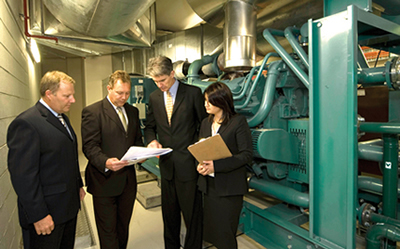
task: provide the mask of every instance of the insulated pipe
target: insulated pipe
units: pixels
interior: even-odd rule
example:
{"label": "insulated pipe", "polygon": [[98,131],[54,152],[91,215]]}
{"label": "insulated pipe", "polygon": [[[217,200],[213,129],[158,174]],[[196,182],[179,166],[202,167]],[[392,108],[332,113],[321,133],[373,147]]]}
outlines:
{"label": "insulated pipe", "polygon": [[198,60],[196,60],[193,62],[191,64],[188,70],[188,76],[187,74],[188,80],[188,84],[193,84],[193,80],[198,79],[200,78],[198,73],[203,66],[212,62],[213,62],[214,56],[218,56],[218,54],[216,54],[212,56],[208,55],[203,56],[203,58]]}
{"label": "insulated pipe", "polygon": [[[383,192],[383,186],[382,179],[372,177],[364,176],[358,176],[358,189],[370,191],[382,194]],[[400,183],[398,183],[397,186],[397,198],[400,198]]]}
{"label": "insulated pipe", "polygon": [[[382,139],[375,139],[370,141],[360,142],[358,144],[358,158],[360,159],[381,162],[383,161],[383,152]],[[400,161],[400,154],[399,152],[398,160]]]}
{"label": "insulated pipe", "polygon": [[[255,79],[253,82],[253,83],[252,87],[244,104],[243,104],[234,108],[241,109],[245,108],[248,104],[258,83],[263,71],[265,66],[267,62],[271,56],[278,57],[280,56],[276,53],[268,53],[264,58],[260,67],[255,67],[252,69],[249,75],[245,84],[248,85],[250,84],[252,76],[253,76],[254,72],[257,68],[259,68],[259,70]],[[245,85],[246,88],[237,99],[240,99],[246,93],[248,86],[246,87]],[[235,101],[235,96],[234,99]]]}
{"label": "insulated pipe", "polygon": [[379,162],[382,162],[383,158],[383,150],[382,146],[370,145],[359,143],[358,146],[358,158],[361,159]]}
{"label": "insulated pipe", "polygon": [[392,134],[400,134],[400,123],[387,123],[369,122],[361,122],[359,127],[360,131],[373,133]]}
{"label": "insulated pipe", "polygon": [[382,223],[395,226],[399,228],[400,228],[400,221],[396,219],[395,219],[385,216],[371,212],[369,215],[369,220],[375,223]]}
{"label": "insulated pipe", "polygon": [[274,35],[276,35],[284,37],[284,32],[277,30],[270,29],[266,29],[262,32],[264,37],[278,53],[281,57],[288,65],[308,89],[309,87],[309,78],[308,76],[299,66],[293,59],[285,50],[273,36]]}
{"label": "insulated pipe", "polygon": [[360,70],[359,69],[357,73],[358,77],[358,83],[363,85],[364,86],[370,86],[383,85],[386,81],[386,71],[385,67],[380,67],[376,68],[364,68]]}
{"label": "insulated pipe", "polygon": [[295,38],[294,33],[297,35],[301,34],[300,33],[300,30],[296,28],[292,27],[289,27],[284,30],[284,34],[286,38],[289,42],[292,47],[296,52],[300,58],[307,69],[309,69],[309,65],[308,56],[305,52],[304,50],[299,44],[298,40]]}
{"label": "insulated pipe", "polygon": [[269,67],[269,69],[267,75],[267,80],[265,84],[264,89],[262,101],[256,114],[252,117],[248,119],[247,120],[249,127],[254,127],[258,125],[265,120],[265,119],[268,115],[272,107],[275,94],[276,84],[279,74],[279,70],[278,70],[282,62],[277,62],[279,63],[272,63]]}
{"label": "insulated pipe", "polygon": [[400,229],[397,227],[392,225],[380,223],[373,225],[367,232],[366,237],[367,244],[365,249],[380,249],[381,243],[381,239],[386,238],[393,241],[400,241]]}
{"label": "insulated pipe", "polygon": [[250,72],[245,78],[244,80],[244,84],[242,88],[237,92],[232,91],[234,101],[235,100],[237,100],[243,98],[249,87],[251,80],[251,79],[254,74],[255,70],[259,68],[260,67],[253,67]]}
{"label": "insulated pipe", "polygon": [[257,178],[253,176],[249,181],[249,187],[270,195],[275,197],[278,199],[291,204],[305,208],[309,208],[309,194],[297,191],[289,187],[283,186],[284,185],[277,184],[271,181],[263,180]]}

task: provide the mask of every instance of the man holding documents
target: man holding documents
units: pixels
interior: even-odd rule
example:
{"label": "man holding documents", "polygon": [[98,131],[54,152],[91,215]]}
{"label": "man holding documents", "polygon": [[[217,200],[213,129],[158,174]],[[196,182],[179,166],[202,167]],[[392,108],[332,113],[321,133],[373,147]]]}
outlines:
{"label": "man holding documents", "polygon": [[[232,94],[229,88],[224,84],[220,82],[215,82],[207,87],[204,92],[206,109],[209,114],[209,118],[203,120],[200,130],[200,138],[207,138],[214,135],[216,139],[220,136],[230,151],[232,155],[227,157],[225,153],[210,152],[209,158],[199,163],[197,170],[201,175],[199,178],[199,188],[204,194],[204,240],[211,243],[219,249],[233,249],[237,248],[236,234],[238,228],[239,218],[243,203],[243,197],[248,189],[245,165],[251,163],[252,159],[252,139],[249,127],[245,118],[235,112]],[[223,143],[220,141],[216,140],[215,143]],[[203,142],[211,141],[210,138]],[[215,157],[218,153],[221,157]],[[223,144],[220,147],[226,146]]]}
{"label": "man holding documents", "polygon": [[173,152],[160,157],[159,163],[161,175],[162,212],[164,225],[164,243],[166,249],[181,249],[180,241],[181,211],[187,228],[184,249],[202,249],[202,209],[201,195],[197,188],[198,175],[195,160],[186,148],[198,140],[198,129],[202,119],[207,116],[203,103],[204,99],[199,88],[177,81],[174,76],[173,66],[171,60],[163,55],[149,60],[147,72],[153,79],[159,89],[155,90],[150,96],[149,106],[146,119],[146,126],[144,132],[146,141],[149,148],[172,148]]}
{"label": "man holding documents", "polygon": [[129,225],[136,196],[137,187],[135,167],[129,165],[128,161],[119,161],[131,146],[143,146],[137,108],[126,103],[130,95],[131,83],[129,75],[125,71],[119,70],[111,75],[107,86],[108,94],[106,98],[102,100],[84,108],[82,112],[82,126],[81,131],[82,135],[83,151],[88,160],[85,176],[87,191],[93,195],[93,201],[96,224],[100,241],[101,249],[126,249],[129,232]]}

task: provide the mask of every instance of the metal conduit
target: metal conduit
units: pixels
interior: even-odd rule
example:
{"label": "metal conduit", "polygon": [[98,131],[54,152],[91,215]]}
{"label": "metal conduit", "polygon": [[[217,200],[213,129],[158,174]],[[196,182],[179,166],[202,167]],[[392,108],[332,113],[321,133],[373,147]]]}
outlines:
{"label": "metal conduit", "polygon": [[[237,109],[242,109],[246,107],[247,107],[248,104],[254,91],[255,91],[255,87],[259,84],[258,83],[263,71],[266,64],[266,63],[271,56],[279,57],[280,56],[276,53],[270,53],[265,56],[257,74],[247,98],[244,104],[234,107]],[[256,67],[254,67],[251,72],[250,75],[247,80],[249,82],[251,82],[251,79]],[[243,91],[241,95],[244,95],[246,91]],[[245,83],[248,85],[249,85],[249,83]],[[235,101],[235,96],[234,99]]]}
{"label": "metal conduit", "polygon": [[380,146],[361,144],[359,142],[358,147],[358,158],[361,159],[379,162],[382,162],[383,158],[383,150],[382,146]]}
{"label": "metal conduit", "polygon": [[278,53],[281,57],[288,65],[308,89],[309,87],[309,78],[308,76],[299,66],[293,59],[285,50],[273,36],[274,35],[276,35],[284,37],[284,32],[277,30],[270,29],[266,29],[262,32],[264,37]]}
{"label": "metal conduit", "polygon": [[375,223],[383,223],[395,226],[400,228],[400,221],[396,219],[391,218],[386,216],[374,213],[370,213],[370,220]]}
{"label": "metal conduit", "polygon": [[206,55],[201,59],[193,61],[191,64],[188,70],[188,76],[187,74],[188,80],[188,84],[192,84],[194,79],[196,79],[200,78],[198,73],[202,67],[203,66],[212,62],[213,62],[214,57],[218,55],[216,54],[212,56]]}
{"label": "metal conduit", "polygon": [[276,63],[272,63],[269,68],[267,75],[267,80],[264,88],[264,92],[262,101],[260,106],[256,114],[252,117],[248,119],[247,120],[249,127],[254,127],[258,125],[265,120],[265,119],[268,115],[272,107],[276,88],[276,84],[279,73],[278,69],[280,65],[283,62],[280,62]]}
{"label": "metal conduit", "polygon": [[[383,150],[382,139],[374,139],[376,140],[372,140],[358,143],[358,158],[360,159],[381,162],[383,161]],[[400,154],[399,152],[398,160],[400,161]]]}
{"label": "metal conduit", "polygon": [[400,123],[388,123],[370,122],[364,122],[360,123],[360,131],[367,132],[375,133],[390,134],[400,134]]}
{"label": "metal conduit", "polygon": [[296,28],[292,27],[289,27],[284,30],[284,34],[286,38],[289,42],[292,47],[296,52],[300,58],[306,68],[309,69],[309,65],[308,56],[305,52],[304,50],[299,44],[297,40],[294,35],[294,32],[297,36],[298,35],[300,34],[300,30]]}
{"label": "metal conduit", "polygon": [[270,195],[290,204],[291,204],[305,208],[309,208],[309,194],[300,192],[288,187],[270,181],[259,179],[255,177],[251,177],[249,181],[249,187]]}
{"label": "metal conduit", "polygon": [[260,67],[253,67],[248,75],[246,76],[244,80],[244,84],[242,88],[237,92],[232,91],[232,94],[236,96],[233,96],[233,99],[236,100],[240,99],[245,96],[245,94],[250,85],[251,79],[254,74],[255,70],[259,68]]}
{"label": "metal conduit", "polygon": [[[383,186],[382,179],[374,178],[375,177],[362,176],[358,176],[358,189],[370,191],[378,193],[383,193]],[[400,183],[398,183],[397,186],[397,197],[400,198]]]}
{"label": "metal conduit", "polygon": [[380,67],[376,68],[363,68],[358,70],[357,73],[358,79],[358,83],[363,85],[364,86],[370,86],[383,85],[386,81],[386,75],[385,77],[386,72],[386,68],[384,67]]}
{"label": "metal conduit", "polygon": [[380,223],[378,223],[371,227],[367,232],[366,238],[367,244],[366,249],[380,249],[381,243],[381,239],[386,238],[393,241],[400,241],[400,229],[397,227],[392,225]]}

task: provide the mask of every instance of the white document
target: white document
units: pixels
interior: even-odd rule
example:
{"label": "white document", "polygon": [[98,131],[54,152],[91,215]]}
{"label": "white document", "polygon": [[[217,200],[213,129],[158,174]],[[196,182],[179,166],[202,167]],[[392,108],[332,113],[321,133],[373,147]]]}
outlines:
{"label": "white document", "polygon": [[129,149],[121,159],[121,161],[125,160],[132,164],[139,162],[152,157],[163,155],[170,153],[173,150],[170,148],[163,148],[159,149],[155,148],[151,148],[136,146],[131,146]]}

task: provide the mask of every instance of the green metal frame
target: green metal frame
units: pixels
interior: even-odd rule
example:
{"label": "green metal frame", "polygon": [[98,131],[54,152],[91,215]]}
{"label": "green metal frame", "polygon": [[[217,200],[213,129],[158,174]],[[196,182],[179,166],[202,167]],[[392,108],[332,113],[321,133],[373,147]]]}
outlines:
{"label": "green metal frame", "polygon": [[[308,24],[310,33],[309,45],[310,57],[310,194],[310,236],[324,244],[326,248],[336,248],[332,245],[342,248],[355,248],[356,220],[357,170],[357,57],[359,40],[362,39],[366,42],[373,43],[372,39],[376,30],[399,35],[399,30],[397,25],[351,5],[344,11],[315,21],[310,20]],[[361,30],[363,35],[359,36]]]}
{"label": "green metal frame", "polygon": [[352,6],[346,11],[314,21],[309,21],[310,38],[309,42],[310,60],[310,165],[310,235],[330,248],[332,244],[345,248],[355,248],[356,209],[357,143],[357,132],[356,128],[357,114],[357,21],[356,13],[357,9]]}

